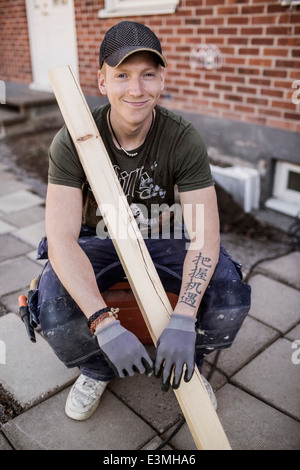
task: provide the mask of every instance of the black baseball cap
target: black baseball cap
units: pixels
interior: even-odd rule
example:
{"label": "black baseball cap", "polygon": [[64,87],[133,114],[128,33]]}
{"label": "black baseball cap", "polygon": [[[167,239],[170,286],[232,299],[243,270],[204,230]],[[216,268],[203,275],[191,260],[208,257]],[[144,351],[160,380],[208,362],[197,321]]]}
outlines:
{"label": "black baseball cap", "polygon": [[160,42],[156,35],[145,25],[131,21],[122,21],[108,30],[101,44],[99,56],[100,70],[102,67],[104,62],[113,67],[119,66],[127,57],[136,52],[141,51],[148,51],[154,53],[158,57],[160,64],[164,67],[168,66],[166,60],[163,56]]}

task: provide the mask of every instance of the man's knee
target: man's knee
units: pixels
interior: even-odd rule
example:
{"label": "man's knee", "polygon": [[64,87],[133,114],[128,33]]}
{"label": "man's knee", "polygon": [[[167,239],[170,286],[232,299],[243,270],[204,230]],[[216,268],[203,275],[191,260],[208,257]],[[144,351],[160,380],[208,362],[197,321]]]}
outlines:
{"label": "man's knee", "polygon": [[100,352],[96,337],[92,336],[89,330],[85,316],[70,296],[65,296],[43,302],[39,309],[39,318],[43,333],[47,341],[60,360],[68,367],[78,366],[89,358]]}
{"label": "man's knee", "polygon": [[232,344],[246,317],[250,309],[251,301],[251,290],[250,286],[237,279],[233,280],[224,280],[212,281],[208,287],[202,300],[196,327],[197,331],[197,337],[196,346],[198,354],[201,350],[204,356],[218,349],[222,349],[229,348]]}

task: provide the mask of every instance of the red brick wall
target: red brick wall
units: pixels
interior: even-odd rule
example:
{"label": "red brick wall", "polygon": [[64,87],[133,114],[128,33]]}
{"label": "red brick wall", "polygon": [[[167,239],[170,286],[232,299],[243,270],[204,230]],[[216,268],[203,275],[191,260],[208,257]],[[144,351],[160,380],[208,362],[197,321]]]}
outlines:
{"label": "red brick wall", "polygon": [[96,1],[74,0],[76,22],[77,42],[80,82],[83,89],[87,94],[95,95],[99,93],[97,85],[97,72],[99,68],[99,46],[107,29],[111,26],[120,21],[120,18],[109,20],[100,20],[98,17],[98,11],[104,7],[104,0]]}
{"label": "red brick wall", "polygon": [[[300,78],[300,6],[291,11],[286,7],[281,6],[279,0],[181,0],[176,14],[139,17],[132,18],[133,20],[143,22],[154,30],[162,42],[163,50],[168,62],[166,85],[162,103],[173,108],[242,121],[254,123],[296,131],[300,131],[300,118],[299,105],[292,103],[292,82]],[[115,18],[109,20],[96,18],[98,10],[103,7],[103,1],[96,2],[75,0],[78,46],[81,82],[86,93],[97,94],[95,71],[98,66],[98,48],[106,30],[121,19]],[[218,70],[191,69],[189,58],[192,49],[201,44],[214,44],[218,46],[223,56],[223,68]]]}
{"label": "red brick wall", "polygon": [[[293,81],[300,78],[300,7],[291,12],[280,5],[279,0],[208,0],[201,2],[190,0],[182,0],[177,14],[171,19],[166,18],[157,29],[163,44],[168,44],[167,51],[170,67],[166,93],[171,95],[170,105],[210,115],[293,130],[300,130],[300,107],[291,102],[291,95],[296,90],[291,88]],[[189,64],[190,49],[200,44],[216,44],[223,55],[224,64],[221,70],[210,71],[201,69],[191,70]],[[172,36],[176,37],[176,42],[172,41]]]}
{"label": "red brick wall", "polygon": [[32,82],[31,62],[29,42],[27,19],[26,13],[25,0],[15,0],[11,1],[5,0],[0,0],[0,79],[6,81],[11,81],[21,83],[28,83]]}

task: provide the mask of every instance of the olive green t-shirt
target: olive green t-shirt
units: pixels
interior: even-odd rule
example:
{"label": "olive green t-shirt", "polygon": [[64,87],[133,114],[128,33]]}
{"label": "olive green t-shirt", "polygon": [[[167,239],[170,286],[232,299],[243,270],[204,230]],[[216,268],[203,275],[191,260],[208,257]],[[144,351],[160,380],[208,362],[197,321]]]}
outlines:
{"label": "olive green t-shirt", "polygon": [[[143,207],[142,214],[144,220],[148,218],[149,225],[151,218],[151,207],[172,207],[175,201],[174,196],[174,188],[176,184],[179,192],[189,191],[212,186],[214,182],[211,175],[206,148],[202,138],[192,125],[186,121],[179,115],[163,107],[157,105],[154,122],[144,142],[139,148],[130,151],[131,154],[137,152],[136,156],[130,157],[114,145],[107,123],[107,115],[110,105],[106,104],[91,111],[121,186],[135,215],[142,212],[136,209]],[[101,219],[101,215],[97,208],[97,204],[84,172],[74,145],[65,125],[56,135],[49,150],[49,168],[48,179],[50,183],[74,187],[82,189],[83,197],[83,213],[82,222],[91,227],[95,227]]]}

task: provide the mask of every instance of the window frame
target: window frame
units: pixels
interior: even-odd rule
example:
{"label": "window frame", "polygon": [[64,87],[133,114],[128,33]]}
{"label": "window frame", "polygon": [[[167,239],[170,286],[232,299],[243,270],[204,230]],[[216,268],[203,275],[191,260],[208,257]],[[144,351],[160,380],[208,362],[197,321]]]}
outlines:
{"label": "window frame", "polygon": [[275,175],[274,182],[273,195],[279,199],[285,200],[287,202],[295,203],[300,205],[300,192],[288,188],[288,184],[289,172],[294,172],[300,174],[300,167],[299,165],[283,161],[277,161],[276,164]]}
{"label": "window frame", "polygon": [[134,16],[146,15],[167,14],[171,14],[175,12],[179,4],[179,0],[143,0],[143,2],[140,0],[105,0],[105,5],[103,9],[99,10],[98,15],[99,18],[104,18]]}

